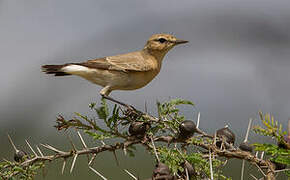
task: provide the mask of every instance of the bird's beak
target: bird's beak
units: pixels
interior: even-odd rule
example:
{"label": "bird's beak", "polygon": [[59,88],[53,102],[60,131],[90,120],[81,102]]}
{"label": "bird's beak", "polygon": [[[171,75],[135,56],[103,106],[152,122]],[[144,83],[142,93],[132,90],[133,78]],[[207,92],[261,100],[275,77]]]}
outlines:
{"label": "bird's beak", "polygon": [[189,41],[178,39],[174,42],[176,45],[181,44],[188,43]]}

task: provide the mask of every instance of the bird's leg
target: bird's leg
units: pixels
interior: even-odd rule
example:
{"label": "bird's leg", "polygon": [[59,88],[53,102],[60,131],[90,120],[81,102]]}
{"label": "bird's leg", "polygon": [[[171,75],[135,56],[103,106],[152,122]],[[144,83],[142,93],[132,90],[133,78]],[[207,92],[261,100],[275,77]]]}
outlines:
{"label": "bird's leg", "polygon": [[100,92],[100,93],[102,97],[103,98],[111,101],[121,105],[125,107],[130,110],[138,112],[137,111],[133,106],[132,106],[125,103],[119,101],[113,98],[108,95],[111,91],[110,88],[110,86],[107,86],[103,88]]}
{"label": "bird's leg", "polygon": [[102,98],[104,98],[111,101],[121,105],[127,108],[128,109],[135,111],[137,111],[134,107],[125,103],[119,101],[107,95],[102,94]]}

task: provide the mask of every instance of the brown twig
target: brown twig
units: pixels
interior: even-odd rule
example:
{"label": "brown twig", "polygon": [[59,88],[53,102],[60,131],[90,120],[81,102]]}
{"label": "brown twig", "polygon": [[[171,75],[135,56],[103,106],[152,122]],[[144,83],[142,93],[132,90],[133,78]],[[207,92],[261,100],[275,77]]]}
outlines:
{"label": "brown twig", "polygon": [[[97,174],[100,175],[96,170],[91,167],[91,165],[97,155],[98,154],[105,151],[110,151],[114,152],[118,150],[124,150],[126,153],[126,149],[132,145],[141,144],[154,151],[158,162],[159,160],[154,142],[161,142],[169,144],[174,143],[182,143],[184,147],[186,146],[193,145],[204,149],[208,151],[213,155],[224,157],[229,159],[232,158],[244,160],[256,165],[261,171],[267,180],[275,180],[275,172],[273,163],[270,161],[261,159],[254,155],[248,152],[233,148],[228,149],[224,148],[221,149],[215,145],[216,139],[218,138],[216,135],[212,136],[205,133],[206,132],[201,131],[202,136],[197,138],[208,138],[212,140],[211,142],[203,141],[199,142],[195,142],[192,138],[196,138],[198,137],[193,137],[189,139],[181,140],[176,138],[169,135],[155,136],[150,136],[150,138],[139,139],[134,137],[126,137],[120,133],[116,129],[115,135],[124,139],[123,142],[118,142],[112,145],[109,145],[104,143],[100,146],[92,147],[88,147],[85,142],[80,133],[77,132],[82,144],[82,149],[77,149],[70,138],[69,139],[73,149],[69,151],[62,151],[50,145],[46,144],[39,144],[42,146],[54,152],[54,154],[50,155],[44,155],[37,146],[37,149],[40,154],[39,157],[28,142],[27,143],[28,145],[35,156],[35,157],[29,159],[29,158],[24,161],[20,165],[24,167],[31,165],[37,162],[41,162],[52,161],[58,159],[63,159],[62,174],[66,166],[67,158],[73,157],[73,161],[70,170],[71,173],[73,170],[78,156],[85,155],[93,155],[88,164],[90,169]],[[148,114],[139,111],[133,112],[131,110],[129,115],[134,115],[142,116],[147,122],[156,123],[162,123],[159,118],[154,117]],[[59,116],[57,129],[66,129],[70,127],[69,123],[73,123],[63,119],[63,118]],[[83,127],[80,122],[76,122],[78,126]],[[264,172],[261,167],[266,167],[266,172]],[[90,126],[90,128],[86,126],[85,128],[90,129],[94,128]],[[65,123],[63,128],[60,123]],[[12,141],[13,148],[16,149],[16,148]],[[9,140],[11,139],[9,136]]]}

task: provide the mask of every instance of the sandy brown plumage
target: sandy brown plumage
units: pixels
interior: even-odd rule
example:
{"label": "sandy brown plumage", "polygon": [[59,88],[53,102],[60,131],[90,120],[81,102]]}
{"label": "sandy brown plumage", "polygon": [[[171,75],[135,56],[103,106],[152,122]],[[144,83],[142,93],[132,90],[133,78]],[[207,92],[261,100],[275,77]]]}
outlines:
{"label": "sandy brown plumage", "polygon": [[173,36],[168,34],[155,34],[149,38],[144,48],[140,51],[133,52],[114,56],[105,57],[78,63],[71,63],[60,65],[46,65],[42,66],[43,72],[57,76],[77,75],[87,80],[104,87],[99,94],[108,96],[112,90],[131,90],[140,88],[146,85],[159,73],[162,63],[162,61],[166,53],[177,44],[187,43],[187,41],[177,39]]}

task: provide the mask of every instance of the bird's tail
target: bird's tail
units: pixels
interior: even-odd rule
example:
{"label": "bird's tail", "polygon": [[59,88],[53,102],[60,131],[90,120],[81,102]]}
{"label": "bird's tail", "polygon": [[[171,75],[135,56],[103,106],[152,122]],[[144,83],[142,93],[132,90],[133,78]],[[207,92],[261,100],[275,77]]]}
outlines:
{"label": "bird's tail", "polygon": [[67,64],[63,64],[65,65],[43,65],[42,67],[42,71],[47,74],[54,74],[56,76],[63,76],[72,75],[67,73],[63,71],[62,72],[62,68],[67,66]]}

